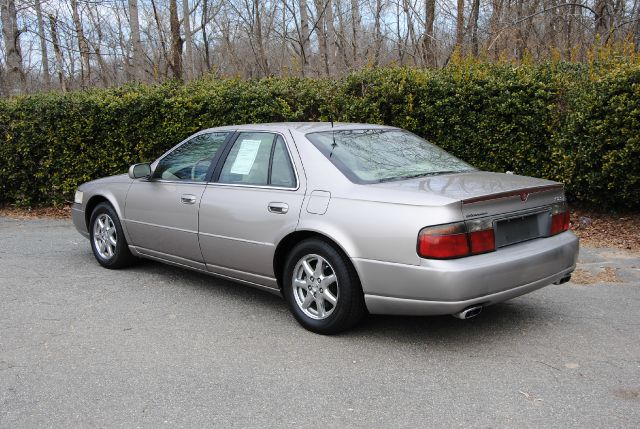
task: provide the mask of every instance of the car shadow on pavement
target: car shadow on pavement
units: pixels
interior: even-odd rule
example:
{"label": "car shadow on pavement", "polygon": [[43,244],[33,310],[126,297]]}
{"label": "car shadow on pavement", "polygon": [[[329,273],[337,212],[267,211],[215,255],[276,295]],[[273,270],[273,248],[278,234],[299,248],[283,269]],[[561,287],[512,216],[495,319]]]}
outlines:
{"label": "car shadow on pavement", "polygon": [[[541,301],[524,296],[507,302],[485,307],[479,315],[467,320],[457,319],[449,315],[420,317],[412,316],[397,316],[369,315],[357,326],[351,330],[337,335],[339,338],[362,341],[386,341],[390,340],[412,343],[417,342],[449,347],[453,345],[468,346],[478,343],[487,344],[498,343],[506,337],[521,336],[524,331],[537,329],[556,322],[559,316]],[[148,260],[144,260],[130,270],[170,278],[180,278],[179,287],[189,288],[240,302],[248,306],[255,306],[257,311],[265,317],[282,320],[282,312],[288,312],[285,301],[280,297],[265,291],[228,280]],[[291,324],[290,328],[296,335],[303,334],[314,335],[297,324],[292,316],[287,318]]]}

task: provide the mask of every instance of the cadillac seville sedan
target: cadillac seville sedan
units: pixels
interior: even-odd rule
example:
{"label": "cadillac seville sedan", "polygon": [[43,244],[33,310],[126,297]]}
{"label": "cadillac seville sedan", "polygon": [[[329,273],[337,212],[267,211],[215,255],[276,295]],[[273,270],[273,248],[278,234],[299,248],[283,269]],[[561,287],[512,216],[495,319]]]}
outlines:
{"label": "cadillac seville sedan", "polygon": [[394,127],[363,124],[279,123],[217,127],[201,131],[181,142],[153,162],[132,165],[127,174],[98,179],[79,186],[72,212],[74,225],[89,241],[98,264],[111,269],[127,267],[140,258],[147,258],[236,281],[283,296],[297,322],[313,332],[331,334],[354,327],[367,313],[399,315],[453,315],[463,319],[475,316],[486,306],[507,300],[551,284],[568,281],[577,261],[578,239],[569,229],[569,216],[562,183],[516,175],[480,171],[412,133]]}

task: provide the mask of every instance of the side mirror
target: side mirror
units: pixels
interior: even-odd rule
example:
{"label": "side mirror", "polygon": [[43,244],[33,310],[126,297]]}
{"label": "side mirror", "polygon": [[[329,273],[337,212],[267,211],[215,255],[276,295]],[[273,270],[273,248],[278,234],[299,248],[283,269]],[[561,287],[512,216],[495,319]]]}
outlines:
{"label": "side mirror", "polygon": [[130,167],[128,171],[128,176],[132,179],[136,179],[143,178],[151,176],[151,169],[150,164],[146,163],[138,163],[140,164],[135,164]]}

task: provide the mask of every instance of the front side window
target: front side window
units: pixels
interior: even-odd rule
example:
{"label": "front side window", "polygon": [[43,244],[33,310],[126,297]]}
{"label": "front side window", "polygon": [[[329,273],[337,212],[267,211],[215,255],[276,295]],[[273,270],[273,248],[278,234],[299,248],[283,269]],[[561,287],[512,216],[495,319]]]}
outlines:
{"label": "front side window", "polygon": [[295,187],[295,176],[289,155],[283,138],[277,134],[260,132],[244,132],[239,134],[224,163],[219,178],[219,183],[282,187]]}
{"label": "front side window", "polygon": [[470,165],[434,145],[415,135],[406,131],[397,129],[360,129],[358,130],[341,130],[310,133],[305,136],[344,174],[355,183],[374,183],[440,174],[455,173],[475,170]]}
{"label": "front side window", "polygon": [[207,173],[216,154],[222,147],[229,133],[227,132],[204,133],[196,136],[179,146],[159,161],[155,169],[152,177],[158,179],[178,181],[202,182],[206,180]]}

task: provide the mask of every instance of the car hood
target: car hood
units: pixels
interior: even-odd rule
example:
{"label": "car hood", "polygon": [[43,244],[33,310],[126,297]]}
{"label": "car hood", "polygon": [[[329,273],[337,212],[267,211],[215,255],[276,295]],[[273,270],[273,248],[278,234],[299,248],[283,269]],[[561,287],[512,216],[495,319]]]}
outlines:
{"label": "car hood", "polygon": [[379,200],[389,199],[395,202],[410,204],[440,205],[449,204],[455,201],[471,202],[484,197],[510,193],[517,191],[523,191],[528,189],[562,185],[557,182],[548,180],[510,174],[478,171],[453,174],[447,174],[373,184],[362,186],[369,189],[370,198],[375,194],[379,194],[379,198],[373,198]]}
{"label": "car hood", "polygon": [[118,175],[110,176],[106,177],[97,179],[85,183],[80,186],[80,190],[92,188],[97,186],[109,184],[114,183],[129,183],[133,180],[126,174],[122,174]]}

